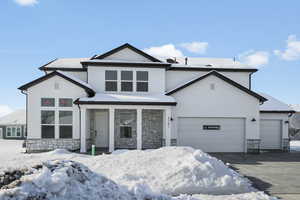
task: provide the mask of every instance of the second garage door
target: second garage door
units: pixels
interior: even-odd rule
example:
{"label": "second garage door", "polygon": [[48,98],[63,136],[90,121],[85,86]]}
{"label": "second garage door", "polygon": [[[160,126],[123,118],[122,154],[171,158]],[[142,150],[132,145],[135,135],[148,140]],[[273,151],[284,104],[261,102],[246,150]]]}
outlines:
{"label": "second garage door", "polygon": [[260,131],[261,143],[260,148],[263,149],[281,149],[281,125],[282,120],[275,120],[264,119],[260,120]]}
{"label": "second garage door", "polygon": [[200,149],[206,152],[244,152],[245,136],[245,120],[242,118],[214,118],[192,117],[179,117],[178,132],[178,144],[181,146],[190,146],[197,149]]}

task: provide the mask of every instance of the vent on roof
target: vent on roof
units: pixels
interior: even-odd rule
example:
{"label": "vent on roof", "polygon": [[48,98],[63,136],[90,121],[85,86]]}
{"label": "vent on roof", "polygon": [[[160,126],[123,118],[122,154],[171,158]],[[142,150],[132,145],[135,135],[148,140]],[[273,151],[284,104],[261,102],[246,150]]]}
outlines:
{"label": "vent on roof", "polygon": [[176,58],[172,59],[173,58],[170,58],[166,59],[167,62],[173,64],[174,63],[178,63],[176,60]]}
{"label": "vent on roof", "polygon": [[189,64],[188,63],[188,58],[186,56],[185,61],[185,65]]}
{"label": "vent on roof", "polygon": [[57,82],[54,83],[54,88],[55,90],[59,90],[59,83]]}

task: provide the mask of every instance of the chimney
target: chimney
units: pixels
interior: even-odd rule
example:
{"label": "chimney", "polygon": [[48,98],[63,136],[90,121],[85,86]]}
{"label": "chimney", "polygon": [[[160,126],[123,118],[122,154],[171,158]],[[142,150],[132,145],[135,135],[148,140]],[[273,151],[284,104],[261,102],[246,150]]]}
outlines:
{"label": "chimney", "polygon": [[189,64],[188,63],[188,58],[186,56],[185,61],[185,65]]}

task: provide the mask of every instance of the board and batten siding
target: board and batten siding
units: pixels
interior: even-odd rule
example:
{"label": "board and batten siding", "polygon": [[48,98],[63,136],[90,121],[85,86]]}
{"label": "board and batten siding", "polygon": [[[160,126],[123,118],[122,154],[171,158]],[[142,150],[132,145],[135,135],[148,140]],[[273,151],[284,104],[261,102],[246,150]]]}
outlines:
{"label": "board and batten siding", "polygon": [[[259,139],[259,121],[260,117],[259,112],[259,100],[222,80],[214,76],[210,76],[185,88],[171,95],[177,100],[177,106],[172,109],[172,118],[174,119],[172,122],[172,137],[178,138],[178,118],[183,117],[191,117],[214,118],[241,118],[245,119],[245,139]],[[214,85],[214,89],[210,88],[212,83]],[[252,119],[256,119],[253,123]]]}
{"label": "board and batten siding", "polygon": [[[58,110],[58,98],[71,98],[74,100],[81,97],[86,97],[86,93],[83,89],[68,81],[58,76],[55,76],[51,78],[31,87],[27,89],[28,101],[28,116],[27,114],[28,122],[28,129],[27,133],[28,135],[28,139],[41,139],[41,110],[44,110],[41,106],[41,98],[55,98],[56,108],[46,108],[46,110],[51,110],[55,109]],[[73,114],[73,139],[79,139],[79,108],[74,104],[72,108]],[[55,132],[55,138],[59,138],[58,131],[58,127],[56,127]],[[58,116],[56,113],[55,120],[58,125]],[[58,89],[55,88],[55,85],[58,86]]]}

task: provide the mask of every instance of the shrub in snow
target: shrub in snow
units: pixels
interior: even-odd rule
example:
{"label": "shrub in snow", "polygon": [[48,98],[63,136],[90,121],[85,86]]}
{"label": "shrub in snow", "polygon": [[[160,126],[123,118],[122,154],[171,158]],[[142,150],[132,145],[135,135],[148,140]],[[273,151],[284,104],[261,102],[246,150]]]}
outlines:
{"label": "shrub in snow", "polygon": [[100,175],[94,173],[81,164],[71,161],[49,161],[44,163],[41,169],[33,170],[30,169],[31,173],[22,176],[18,181],[14,188],[0,190],[0,200],[47,200],[53,199],[57,200],[70,199],[74,200],[80,199],[119,200],[133,200],[137,198],[132,193],[116,184],[116,183]]}
{"label": "shrub in snow", "polygon": [[166,147],[150,151],[143,151],[135,150],[129,151],[119,154],[99,156],[95,157],[86,164],[93,170],[113,180],[119,184],[126,186],[133,191],[144,191],[148,188],[149,191],[173,195],[186,194],[233,194],[249,192],[254,190],[248,180],[242,177],[236,172],[230,169],[221,161],[199,150],[187,147]]}

